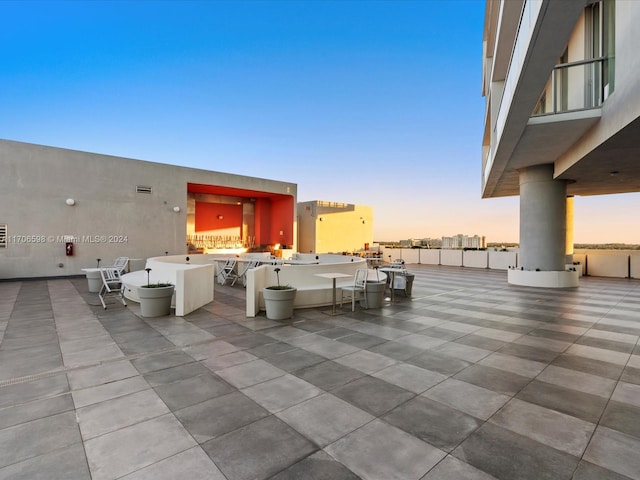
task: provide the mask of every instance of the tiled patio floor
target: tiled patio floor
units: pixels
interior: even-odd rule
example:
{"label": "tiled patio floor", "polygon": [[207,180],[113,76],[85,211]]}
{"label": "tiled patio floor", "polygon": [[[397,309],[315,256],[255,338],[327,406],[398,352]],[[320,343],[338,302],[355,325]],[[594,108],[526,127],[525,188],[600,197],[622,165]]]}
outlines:
{"label": "tiled patio floor", "polygon": [[576,290],[546,290],[507,286],[505,272],[410,265],[416,275],[411,299],[399,298],[391,306],[330,317],[317,310],[299,310],[288,324],[245,316],[243,287],[216,287],[215,302],[184,318],[141,319],[136,303],[126,308],[113,302],[105,312],[83,278],[0,283],[0,476],[4,479],[258,479],[380,479],[471,480],[504,479],[603,480],[640,479],[640,280],[584,278]]}

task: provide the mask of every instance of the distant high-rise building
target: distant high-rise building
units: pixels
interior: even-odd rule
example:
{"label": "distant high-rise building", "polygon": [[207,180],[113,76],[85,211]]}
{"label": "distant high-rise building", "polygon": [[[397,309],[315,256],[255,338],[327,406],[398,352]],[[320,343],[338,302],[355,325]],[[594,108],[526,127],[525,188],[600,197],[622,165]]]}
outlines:
{"label": "distant high-rise building", "polygon": [[484,236],[481,237],[477,235],[470,236],[462,234],[458,234],[451,237],[442,237],[442,249],[456,249],[473,248],[478,249],[486,247],[485,238]]}

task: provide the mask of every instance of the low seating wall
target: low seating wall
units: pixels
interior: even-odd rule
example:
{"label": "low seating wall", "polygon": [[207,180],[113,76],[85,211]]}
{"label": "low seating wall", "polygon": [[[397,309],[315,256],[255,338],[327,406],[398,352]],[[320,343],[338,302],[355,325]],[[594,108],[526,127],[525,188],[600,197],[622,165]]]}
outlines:
{"label": "low seating wall", "polygon": [[[293,254],[292,259],[302,261],[318,261],[318,264],[304,265],[263,265],[247,272],[246,303],[246,317],[254,317],[265,307],[261,289],[267,286],[278,284],[275,268],[279,268],[280,285],[290,284],[298,289],[294,308],[305,308],[332,305],[332,279],[315,276],[319,273],[343,273],[351,276],[337,280],[337,299],[340,300],[340,286],[352,283],[357,268],[367,268],[366,259],[332,254]],[[176,310],[176,316],[183,316],[213,301],[217,267],[228,255],[194,254],[153,257],[147,260],[146,268],[151,268],[149,275],[149,283],[166,282],[173,283],[176,287],[172,304]],[[147,272],[143,270],[123,275],[123,282],[125,286],[125,296],[132,301],[139,302],[137,287],[147,283]],[[269,253],[242,254],[242,259],[251,258],[268,258]],[[383,273],[371,270],[369,276],[374,279],[376,275],[382,280],[387,278]]]}

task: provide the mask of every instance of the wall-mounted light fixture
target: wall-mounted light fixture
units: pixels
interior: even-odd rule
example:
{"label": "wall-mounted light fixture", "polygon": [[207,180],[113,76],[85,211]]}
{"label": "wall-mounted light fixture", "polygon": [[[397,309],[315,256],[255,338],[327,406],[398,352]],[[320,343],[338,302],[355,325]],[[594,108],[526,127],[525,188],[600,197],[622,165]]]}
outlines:
{"label": "wall-mounted light fixture", "polygon": [[617,171],[611,171],[610,173],[610,177],[611,176],[613,177],[618,175],[620,173]]}
{"label": "wall-mounted light fixture", "polygon": [[67,206],[74,206],[75,204],[75,200],[72,198],[67,198],[65,202]]}
{"label": "wall-mounted light fixture", "polygon": [[222,214],[218,214],[217,217],[218,220],[223,220],[224,216]]}
{"label": "wall-mounted light fixture", "polygon": [[174,206],[173,209],[173,210],[175,213],[179,213],[181,210],[182,209],[178,206]]}

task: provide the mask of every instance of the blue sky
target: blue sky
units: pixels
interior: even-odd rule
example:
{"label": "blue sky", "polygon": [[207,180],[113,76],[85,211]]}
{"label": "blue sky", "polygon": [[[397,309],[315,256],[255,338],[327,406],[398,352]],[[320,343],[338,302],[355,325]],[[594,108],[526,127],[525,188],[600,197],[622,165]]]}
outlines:
{"label": "blue sky", "polygon": [[[481,64],[484,0],[295,1],[64,1],[0,1],[0,52],[3,63],[0,73],[0,138],[62,147],[298,183],[298,201],[322,200],[369,205],[374,208],[376,240],[431,237],[460,233],[486,235],[489,241],[518,241],[518,199],[480,199],[481,140],[485,99],[481,98]],[[576,241],[626,241],[619,239],[580,238],[580,203],[576,199]],[[608,208],[603,206],[603,216],[612,219]]]}

